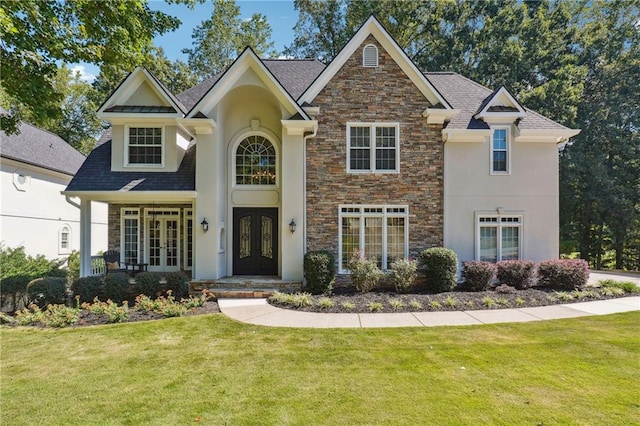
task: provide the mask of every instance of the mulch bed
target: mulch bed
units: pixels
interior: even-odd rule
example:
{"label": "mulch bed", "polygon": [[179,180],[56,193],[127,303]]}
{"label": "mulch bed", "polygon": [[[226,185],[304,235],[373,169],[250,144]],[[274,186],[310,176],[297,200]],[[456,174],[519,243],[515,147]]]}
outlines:
{"label": "mulch bed", "polygon": [[[500,293],[494,290],[477,292],[465,291],[456,291],[433,294],[426,293],[398,294],[392,291],[381,290],[364,293],[358,293],[353,290],[345,288],[337,288],[329,298],[334,302],[334,306],[330,308],[322,308],[318,306],[318,301],[325,296],[312,296],[313,306],[298,308],[269,301],[272,305],[285,309],[290,309],[308,312],[343,313],[371,313],[368,303],[377,302],[382,303],[383,307],[379,312],[386,313],[414,312],[419,311],[454,311],[521,308],[610,299],[625,296],[606,296],[600,295],[596,298],[586,298],[570,300],[570,301],[548,298],[558,291],[568,292],[566,289],[540,288],[530,288],[522,290],[516,290],[511,294]],[[390,300],[400,300],[404,306],[394,309],[390,304]],[[483,303],[483,299],[489,297],[496,303],[490,307]],[[356,306],[352,309],[346,309],[342,306],[344,302],[350,302]],[[412,301],[416,301],[423,305],[421,309],[409,306]],[[439,307],[433,307],[432,301],[438,301]],[[447,299],[454,300],[455,304],[447,303]]]}

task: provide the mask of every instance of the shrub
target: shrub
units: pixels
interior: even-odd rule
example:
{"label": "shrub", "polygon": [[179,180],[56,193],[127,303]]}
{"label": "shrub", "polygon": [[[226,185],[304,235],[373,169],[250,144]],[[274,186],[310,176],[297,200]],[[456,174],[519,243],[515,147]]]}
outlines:
{"label": "shrub", "polygon": [[422,303],[415,299],[412,299],[409,303],[409,307],[414,310],[422,310],[423,308],[423,307]]}
{"label": "shrub", "polygon": [[39,278],[30,282],[27,287],[27,292],[28,304],[33,303],[44,309],[48,304],[65,304],[67,300],[67,279],[62,277],[48,277],[44,278]]}
{"label": "shrub", "polygon": [[0,243],[0,281],[2,284],[0,287],[0,295],[2,306],[8,301],[11,305],[11,310],[14,311],[17,307],[19,301],[26,293],[28,283],[37,278],[48,276],[57,266],[55,262],[47,260],[44,256],[40,255],[33,257],[26,254],[23,246],[15,248],[8,248]]}
{"label": "shrub", "polygon": [[394,311],[395,309],[395,311],[403,309],[405,306],[401,299],[392,299],[390,301],[389,299],[389,304]]}
{"label": "shrub", "polygon": [[497,263],[497,277],[500,283],[509,285],[518,289],[524,289],[529,287],[531,278],[533,274],[535,265],[532,261],[514,260],[509,260],[505,261],[501,261]]}
{"label": "shrub", "polygon": [[188,297],[189,289],[188,278],[184,273],[180,272],[172,272],[164,274],[165,277],[167,289],[171,291],[176,300],[180,300],[184,298]]}
{"label": "shrub", "polygon": [[323,297],[318,300],[317,304],[319,308],[324,309],[329,309],[334,307],[335,303],[328,297]]}
{"label": "shrub", "polygon": [[379,312],[383,310],[383,304],[379,302],[370,302],[367,304],[367,308],[368,308],[370,312]]}
{"label": "shrub", "polygon": [[74,250],[67,259],[67,276],[69,283],[72,283],[80,277],[80,255],[79,251]]}
{"label": "shrub", "polygon": [[443,292],[453,290],[457,283],[457,266],[458,262],[456,254],[452,250],[443,248],[436,247],[424,250],[420,254],[420,258],[425,270],[427,288],[431,291],[436,292]]}
{"label": "shrub", "polygon": [[472,291],[483,291],[488,289],[494,277],[496,270],[496,265],[490,262],[478,261],[469,261],[463,263],[463,270],[462,275],[465,281],[465,286]]}
{"label": "shrub", "polygon": [[375,286],[381,277],[382,273],[378,267],[375,259],[367,259],[366,257],[362,256],[360,252],[356,250],[349,262],[348,267],[351,273],[351,281],[358,292],[368,292]]}
{"label": "shrub", "polygon": [[74,281],[71,287],[74,296],[79,297],[79,301],[82,303],[88,302],[89,303],[93,301],[97,297],[101,297],[103,291],[102,278],[97,276],[93,276],[89,277],[83,277]]}
{"label": "shrub", "polygon": [[105,276],[103,280],[103,285],[104,287],[103,292],[104,298],[108,299],[116,303],[119,303],[126,299],[129,286],[129,276],[125,273],[112,273]]}
{"label": "shrub", "polygon": [[142,294],[153,298],[157,297],[161,293],[160,284],[160,277],[157,273],[149,272],[145,272],[138,274],[135,278],[134,292],[138,295]]}
{"label": "shrub", "polygon": [[348,311],[353,311],[351,310],[355,309],[355,304],[349,301],[343,301],[341,305],[342,308]]}
{"label": "shrub", "polygon": [[545,287],[565,288],[571,290],[576,289],[580,289],[586,285],[589,275],[588,263],[582,259],[565,259],[561,260],[554,260],[541,262],[538,267],[538,285]]}
{"label": "shrub", "polygon": [[495,292],[497,293],[504,294],[513,294],[517,292],[516,288],[505,284],[501,284],[495,288]]}
{"label": "shrub", "polygon": [[606,280],[601,280],[597,283],[603,288],[616,288],[621,290],[625,293],[636,293],[640,292],[640,288],[635,283],[628,281],[617,281],[608,279]]}
{"label": "shrub", "polygon": [[397,259],[390,264],[391,268],[389,278],[397,293],[404,293],[408,292],[413,288],[417,275],[417,262],[413,260],[401,259]]}
{"label": "shrub", "polygon": [[306,280],[306,289],[312,294],[331,294],[335,278],[335,260],[333,254],[328,251],[312,251],[305,254],[303,263],[304,271],[304,276]]}

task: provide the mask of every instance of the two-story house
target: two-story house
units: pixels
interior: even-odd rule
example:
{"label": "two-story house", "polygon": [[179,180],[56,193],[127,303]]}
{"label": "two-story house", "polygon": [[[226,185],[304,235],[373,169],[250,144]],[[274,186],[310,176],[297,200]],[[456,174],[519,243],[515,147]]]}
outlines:
{"label": "two-story house", "polygon": [[[326,66],[315,60],[261,60],[249,48],[223,73],[176,96],[143,67],[135,69],[103,104],[98,113],[112,125],[65,191],[82,199],[82,222],[88,224],[91,217],[90,200],[109,203],[109,247],[121,251],[123,261],[147,263],[150,271],[190,270],[194,280],[206,280],[235,275],[279,276],[284,280],[302,280],[304,252],[322,249],[334,251],[339,271],[345,272],[346,262],[356,248],[377,259],[384,270],[393,258],[413,256],[426,247],[443,246],[456,250],[460,260],[549,259],[558,257],[558,145],[578,133],[523,107],[504,87],[492,91],[455,73],[422,73],[373,16],[362,26],[332,62]],[[92,233],[84,226],[81,244],[89,247]],[[88,253],[83,251],[82,273],[88,273]]]}

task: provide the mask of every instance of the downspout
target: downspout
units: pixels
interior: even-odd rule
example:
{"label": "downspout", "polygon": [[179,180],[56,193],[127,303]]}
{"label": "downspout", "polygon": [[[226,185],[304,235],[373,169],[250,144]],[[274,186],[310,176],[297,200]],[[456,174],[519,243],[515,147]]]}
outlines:
{"label": "downspout", "polygon": [[80,209],[80,204],[79,204],[75,202],[71,199],[72,197],[68,195],[65,195],[65,198],[66,202],[79,209]]}

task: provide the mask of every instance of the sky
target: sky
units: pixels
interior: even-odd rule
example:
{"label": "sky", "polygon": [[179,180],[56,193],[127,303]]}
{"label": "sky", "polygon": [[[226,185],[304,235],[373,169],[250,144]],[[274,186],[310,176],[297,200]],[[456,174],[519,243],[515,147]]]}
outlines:
{"label": "sky", "polygon": [[[210,18],[213,11],[213,2],[209,0],[205,3],[196,5],[192,11],[185,5],[168,4],[163,0],[150,0],[148,4],[151,9],[160,11],[179,18],[183,22],[176,31],[154,38],[154,44],[164,49],[165,53],[170,60],[181,60],[187,63],[187,55],[181,53],[181,49],[193,47],[191,37],[193,29],[204,20]],[[293,1],[283,0],[266,0],[240,1],[236,0],[241,10],[241,19],[249,19],[253,13],[260,13],[266,16],[272,30],[272,39],[278,52],[284,50],[285,46],[292,43],[294,36],[293,28],[297,22],[298,14],[293,5]],[[99,72],[99,68],[92,64],[72,64],[69,68],[80,72],[84,80],[92,81]]]}

